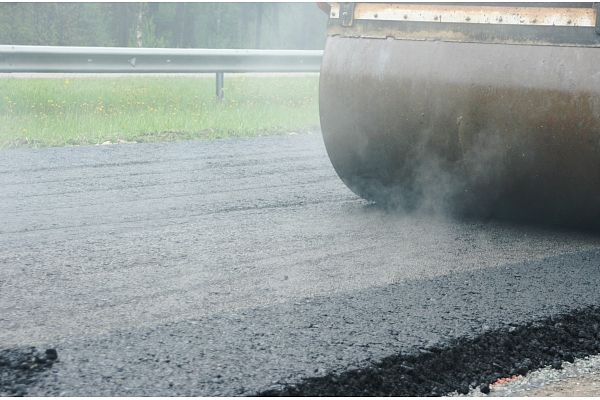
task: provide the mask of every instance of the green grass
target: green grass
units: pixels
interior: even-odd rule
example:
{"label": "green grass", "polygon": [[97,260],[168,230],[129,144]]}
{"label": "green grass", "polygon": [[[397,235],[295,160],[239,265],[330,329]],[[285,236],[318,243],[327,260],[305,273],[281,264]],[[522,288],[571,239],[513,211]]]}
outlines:
{"label": "green grass", "polygon": [[245,136],[267,135],[314,130],[319,123],[318,112],[318,78],[313,76],[293,77],[229,77],[225,74],[224,101],[217,104],[214,92],[215,78],[203,77],[91,77],[62,79],[52,78],[0,78],[0,148],[33,147],[97,144],[122,140],[140,142],[186,139],[206,139]]}

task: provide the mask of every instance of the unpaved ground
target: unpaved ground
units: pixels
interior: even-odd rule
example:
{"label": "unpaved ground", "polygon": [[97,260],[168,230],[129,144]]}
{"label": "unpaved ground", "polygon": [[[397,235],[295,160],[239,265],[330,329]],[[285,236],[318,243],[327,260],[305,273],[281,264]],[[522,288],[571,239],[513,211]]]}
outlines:
{"label": "unpaved ground", "polygon": [[[277,393],[304,383],[311,391],[324,382],[329,390],[353,394],[441,394],[495,379],[497,375],[596,351],[600,298],[600,243],[598,234],[489,221],[453,221],[440,216],[406,214],[384,210],[353,195],[335,175],[318,134],[261,138],[4,151],[0,155],[0,341],[3,351],[27,359],[30,346],[57,349],[59,361],[40,372],[30,363],[27,384],[4,382],[2,389],[36,395],[156,395],[249,395],[271,390]],[[452,358],[440,358],[436,365],[448,365],[444,383],[410,374],[440,355],[461,354],[468,350],[463,369],[457,369]],[[575,316],[564,326],[552,319]],[[486,351],[494,346],[505,349],[501,354]],[[573,314],[578,308],[591,310],[589,314]]]}
{"label": "unpaved ground", "polygon": [[[596,355],[575,359],[571,362],[563,362],[557,370],[549,366],[530,371],[525,375],[516,375],[509,378],[501,379],[501,382],[496,382],[490,386],[489,397],[596,397],[600,395],[600,356]],[[487,396],[478,388],[472,388],[467,396]]]}
{"label": "unpaved ground", "polygon": [[600,397],[600,373],[595,373],[587,376],[567,379],[563,381],[555,383],[551,383],[541,388],[523,393],[523,396],[530,397]]}

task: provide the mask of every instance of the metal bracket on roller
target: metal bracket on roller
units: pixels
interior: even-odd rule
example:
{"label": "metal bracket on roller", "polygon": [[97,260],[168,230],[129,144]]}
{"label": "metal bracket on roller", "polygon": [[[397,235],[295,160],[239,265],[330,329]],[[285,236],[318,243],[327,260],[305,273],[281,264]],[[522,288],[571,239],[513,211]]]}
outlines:
{"label": "metal bracket on roller", "polygon": [[594,8],[596,12],[596,17],[595,30],[596,34],[600,35],[600,3],[594,3]]}
{"label": "metal bracket on roller", "polygon": [[355,4],[352,2],[347,2],[345,3],[340,3],[340,13],[339,13],[342,26],[348,27],[352,26],[354,18],[354,9]]}

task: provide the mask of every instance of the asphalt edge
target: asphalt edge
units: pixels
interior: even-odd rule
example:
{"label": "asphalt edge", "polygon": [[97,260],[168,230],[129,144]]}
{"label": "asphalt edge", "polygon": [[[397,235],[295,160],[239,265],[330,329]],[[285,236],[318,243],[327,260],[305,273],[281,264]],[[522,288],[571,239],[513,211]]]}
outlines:
{"label": "asphalt edge", "polygon": [[521,375],[549,366],[560,370],[564,361],[572,363],[576,359],[600,353],[600,307],[592,306],[517,326],[511,326],[488,332],[474,338],[462,338],[450,340],[445,346],[419,349],[419,354],[399,354],[387,357],[368,367],[320,377],[308,378],[296,384],[288,384],[279,389],[271,389],[256,394],[260,396],[407,396],[413,397],[440,396],[456,392],[466,394],[475,387],[486,394],[490,391],[489,385],[501,378]]}

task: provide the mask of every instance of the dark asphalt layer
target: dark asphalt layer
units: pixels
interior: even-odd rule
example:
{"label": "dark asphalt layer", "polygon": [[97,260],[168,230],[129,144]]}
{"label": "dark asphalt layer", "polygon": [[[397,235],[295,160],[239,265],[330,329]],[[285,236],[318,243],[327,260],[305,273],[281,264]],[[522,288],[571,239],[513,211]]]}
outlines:
{"label": "dark asphalt layer", "polygon": [[248,395],[302,381],[307,378],[359,368],[395,354],[416,354],[458,338],[474,338],[489,332],[600,304],[600,234],[512,224],[498,221],[454,221],[431,215],[408,215],[384,210],[357,198],[339,180],[329,162],[320,134],[225,140],[2,151],[0,155],[0,349],[24,353],[31,346],[57,349],[59,360],[21,388],[29,395]]}

